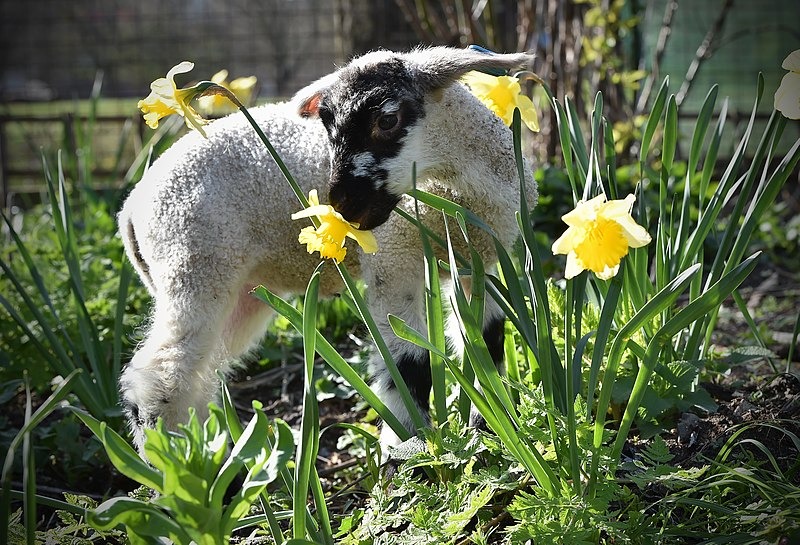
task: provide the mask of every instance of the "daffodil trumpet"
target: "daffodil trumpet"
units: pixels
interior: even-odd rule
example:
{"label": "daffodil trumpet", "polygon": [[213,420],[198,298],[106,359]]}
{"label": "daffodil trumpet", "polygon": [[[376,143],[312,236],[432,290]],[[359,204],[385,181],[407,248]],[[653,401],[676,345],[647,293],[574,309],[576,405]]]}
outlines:
{"label": "daffodil trumpet", "polygon": [[651,240],[649,233],[632,218],[631,212],[635,197],[629,194],[625,199],[606,201],[606,195],[602,194],[587,201],[580,201],[574,209],[561,218],[569,226],[564,234],[552,244],[553,254],[567,254],[565,274],[566,279],[573,278],[585,270],[591,270],[599,279],[608,280],[617,274],[622,258],[628,254],[629,248],[637,248],[647,245]]}
{"label": "daffodil trumpet", "polygon": [[322,258],[333,259],[338,263],[342,262],[346,255],[345,241],[348,237],[354,239],[366,253],[375,253],[378,249],[377,242],[371,231],[358,230],[358,224],[349,223],[329,205],[320,205],[317,190],[310,190],[308,198],[309,206],[302,211],[292,214],[291,219],[309,218],[316,221],[314,226],[303,228],[299,234],[298,241],[302,244],[306,244],[308,253],[319,252]]}

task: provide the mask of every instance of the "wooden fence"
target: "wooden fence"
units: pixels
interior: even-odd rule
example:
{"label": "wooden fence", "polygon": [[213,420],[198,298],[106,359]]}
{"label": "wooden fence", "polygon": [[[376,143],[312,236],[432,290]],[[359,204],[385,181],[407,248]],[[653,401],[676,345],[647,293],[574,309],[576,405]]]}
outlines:
{"label": "wooden fence", "polygon": [[36,200],[46,189],[42,160],[58,160],[58,149],[62,152],[60,158],[66,172],[78,174],[80,168],[92,181],[92,186],[98,190],[118,186],[126,170],[141,149],[145,133],[145,127],[141,116],[104,115],[91,118],[86,115],[65,113],[57,115],[0,115],[0,208],[6,209],[23,201]]}

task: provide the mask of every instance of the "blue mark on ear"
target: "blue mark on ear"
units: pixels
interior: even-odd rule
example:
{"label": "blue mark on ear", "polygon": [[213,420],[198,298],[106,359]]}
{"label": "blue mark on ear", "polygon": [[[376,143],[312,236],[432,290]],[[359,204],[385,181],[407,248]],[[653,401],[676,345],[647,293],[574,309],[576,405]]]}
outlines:
{"label": "blue mark on ear", "polygon": [[[507,71],[502,69],[496,68],[485,68],[478,71],[497,77],[507,75]],[[495,55],[496,53],[490,50],[480,46],[473,44],[468,46],[468,49],[481,53],[489,55]]]}

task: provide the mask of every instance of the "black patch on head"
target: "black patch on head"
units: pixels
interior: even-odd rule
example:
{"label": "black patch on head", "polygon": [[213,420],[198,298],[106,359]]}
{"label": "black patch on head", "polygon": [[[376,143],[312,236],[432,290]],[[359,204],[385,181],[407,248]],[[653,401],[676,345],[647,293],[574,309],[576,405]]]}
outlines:
{"label": "black patch on head", "polygon": [[[338,81],[326,90],[319,107],[319,115],[329,135],[332,153],[329,201],[348,221],[359,223],[362,229],[371,229],[384,223],[401,197],[391,193],[384,187],[389,173],[380,165],[399,154],[409,128],[424,116],[424,98],[403,62],[397,58],[366,67],[354,67],[343,70]],[[357,161],[365,156],[375,159],[365,168]]]}
{"label": "black patch on head", "polygon": [[[417,356],[406,354],[402,354],[396,362],[398,369],[406,384],[412,397],[420,408],[427,410],[429,406],[429,398],[432,387],[432,381],[430,363],[430,355],[427,351]],[[388,386],[391,389],[396,388],[394,382],[390,380]]]}

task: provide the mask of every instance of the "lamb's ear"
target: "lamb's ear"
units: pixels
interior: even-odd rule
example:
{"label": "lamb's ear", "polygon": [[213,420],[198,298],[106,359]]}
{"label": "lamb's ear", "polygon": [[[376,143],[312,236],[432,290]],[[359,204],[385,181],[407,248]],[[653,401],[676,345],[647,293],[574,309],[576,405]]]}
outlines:
{"label": "lamb's ear", "polygon": [[298,91],[291,100],[290,103],[300,116],[308,118],[318,117],[320,101],[324,92],[337,78],[338,74],[335,72],[319,79]]}
{"label": "lamb's ear", "polygon": [[534,56],[528,53],[499,54],[470,48],[460,49],[439,46],[428,48],[418,49],[406,54],[406,61],[422,87],[427,91],[443,88],[450,84],[468,72],[473,70],[493,72],[498,70],[503,71],[525,67],[531,63]]}

